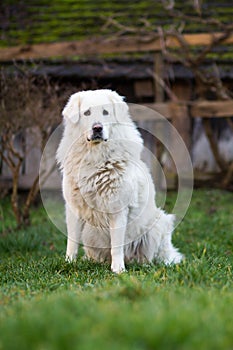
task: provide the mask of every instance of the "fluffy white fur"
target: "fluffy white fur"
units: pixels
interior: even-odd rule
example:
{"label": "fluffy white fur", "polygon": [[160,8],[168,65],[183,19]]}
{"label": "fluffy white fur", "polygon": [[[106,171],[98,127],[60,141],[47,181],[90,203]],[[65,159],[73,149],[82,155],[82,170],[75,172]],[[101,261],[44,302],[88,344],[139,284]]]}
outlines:
{"label": "fluffy white fur", "polygon": [[[157,260],[167,264],[178,263],[182,260],[182,256],[171,243],[174,219],[174,215],[169,215],[155,205],[155,191],[151,176],[147,167],[140,158],[143,142],[141,137],[130,117],[127,105],[117,93],[110,90],[80,91],[72,95],[63,111],[64,121],[64,133],[57,152],[57,160],[62,170],[63,176],[63,193],[66,204],[66,219],[68,235],[66,257],[68,261],[74,260],[77,255],[79,243],[83,243],[86,257],[98,261],[110,261],[112,272],[119,273],[125,270],[125,262],[137,261],[141,263]],[[96,123],[103,126],[101,139],[93,140],[93,127]]]}

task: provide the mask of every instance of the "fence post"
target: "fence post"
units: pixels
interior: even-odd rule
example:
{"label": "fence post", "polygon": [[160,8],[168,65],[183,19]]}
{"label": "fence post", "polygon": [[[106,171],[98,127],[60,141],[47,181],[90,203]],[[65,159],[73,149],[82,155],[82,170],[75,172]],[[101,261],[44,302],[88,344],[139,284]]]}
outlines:
{"label": "fence post", "polygon": [[[190,151],[191,141],[191,133],[190,135],[191,129],[191,124],[188,109],[188,107],[186,103],[170,103],[170,106],[172,118],[172,123],[173,125],[176,129],[183,140],[188,150]],[[174,135],[173,134],[172,141],[172,146],[175,151],[176,155],[176,166],[185,173],[186,169],[185,168],[185,164],[184,160],[185,158],[184,149],[177,140],[176,136]]]}
{"label": "fence post", "polygon": [[[164,90],[162,85],[161,84],[161,80],[162,82],[164,78],[163,75],[163,58],[160,51],[155,53],[154,64],[154,100],[157,104],[164,101]],[[163,186],[163,178],[161,160],[163,152],[163,148],[164,148],[161,142],[157,139],[156,140],[153,145],[153,154],[155,154],[158,161],[153,169],[153,173],[152,174],[155,180],[156,186],[160,190]],[[161,120],[157,122],[153,122],[152,127],[153,134],[160,134],[164,132],[164,124]]]}

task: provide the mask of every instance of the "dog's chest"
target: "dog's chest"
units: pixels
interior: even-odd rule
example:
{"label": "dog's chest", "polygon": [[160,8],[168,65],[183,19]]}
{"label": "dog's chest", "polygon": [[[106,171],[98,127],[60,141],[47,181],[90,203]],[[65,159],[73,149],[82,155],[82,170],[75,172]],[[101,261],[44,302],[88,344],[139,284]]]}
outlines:
{"label": "dog's chest", "polygon": [[117,202],[117,198],[119,198],[119,193],[122,189],[122,186],[126,169],[126,162],[121,160],[119,161],[107,161],[102,165],[96,168],[88,164],[84,165],[80,167],[77,175],[73,184],[73,198],[80,210],[86,213],[88,209],[92,211],[95,210],[102,210],[106,211],[107,210],[111,211],[111,205]]}

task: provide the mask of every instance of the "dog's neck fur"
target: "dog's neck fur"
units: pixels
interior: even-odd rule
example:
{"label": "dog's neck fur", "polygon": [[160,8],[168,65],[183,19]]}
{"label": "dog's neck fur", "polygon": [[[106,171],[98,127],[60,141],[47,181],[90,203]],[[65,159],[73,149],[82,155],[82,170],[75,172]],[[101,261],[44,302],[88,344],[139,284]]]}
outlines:
{"label": "dog's neck fur", "polygon": [[[79,167],[85,160],[85,163],[91,165],[97,169],[103,168],[106,162],[111,163],[115,167],[121,167],[121,163],[124,157],[124,163],[129,159],[135,159],[135,161],[139,159],[143,145],[142,139],[138,132],[132,127],[133,134],[133,138],[130,139],[128,134],[123,135],[121,128],[113,127],[112,134],[107,142],[103,141],[96,144],[89,142],[83,137],[79,137],[77,140],[77,129],[72,125],[67,125],[64,131],[65,136],[62,140],[57,152],[57,160],[60,165],[62,170],[73,167]],[[79,151],[77,154],[76,150],[77,148]],[[86,158],[82,158],[84,154]],[[121,147],[118,147],[120,143]]]}

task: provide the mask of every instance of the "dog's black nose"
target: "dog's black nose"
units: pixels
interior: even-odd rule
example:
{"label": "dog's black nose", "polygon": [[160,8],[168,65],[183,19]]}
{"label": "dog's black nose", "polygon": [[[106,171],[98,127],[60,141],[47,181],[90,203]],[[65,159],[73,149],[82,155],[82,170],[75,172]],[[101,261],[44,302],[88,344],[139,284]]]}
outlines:
{"label": "dog's black nose", "polygon": [[103,129],[103,128],[102,124],[98,123],[95,123],[92,127],[93,132],[96,133],[101,133]]}

